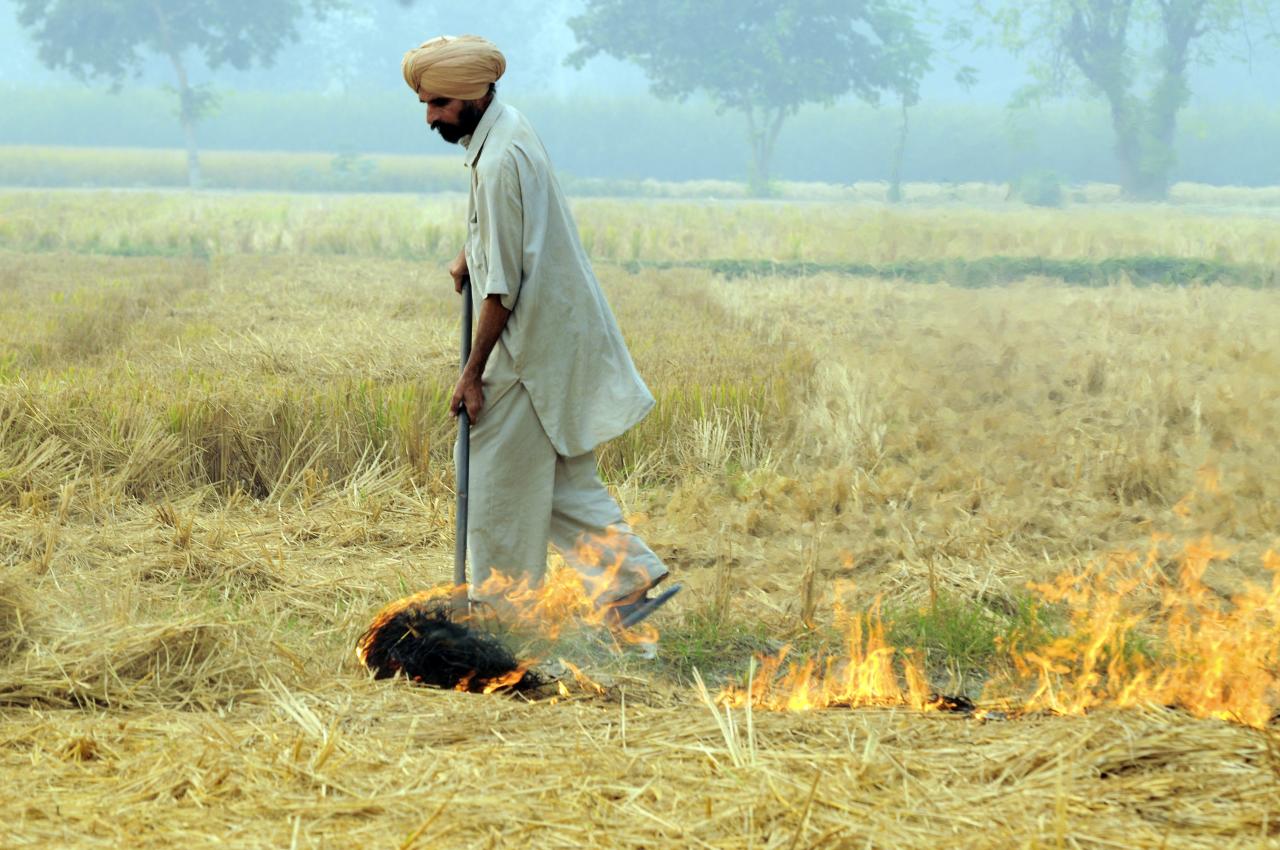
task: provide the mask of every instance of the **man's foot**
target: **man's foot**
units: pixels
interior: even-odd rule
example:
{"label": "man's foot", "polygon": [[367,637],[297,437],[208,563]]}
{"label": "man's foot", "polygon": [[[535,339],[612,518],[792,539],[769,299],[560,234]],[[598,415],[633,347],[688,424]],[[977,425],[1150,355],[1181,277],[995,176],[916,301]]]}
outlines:
{"label": "man's foot", "polygon": [[610,629],[616,632],[628,629],[640,623],[682,590],[682,585],[677,584],[656,595],[650,596],[650,592],[665,576],[658,581],[622,600],[611,605],[606,613],[605,620]]}

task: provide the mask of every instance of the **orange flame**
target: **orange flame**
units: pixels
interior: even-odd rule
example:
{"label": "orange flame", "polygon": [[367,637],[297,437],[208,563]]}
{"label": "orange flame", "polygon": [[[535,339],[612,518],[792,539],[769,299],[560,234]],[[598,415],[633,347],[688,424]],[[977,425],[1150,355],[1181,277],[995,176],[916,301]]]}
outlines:
{"label": "orange flame", "polygon": [[648,622],[626,629],[614,628],[612,610],[619,600],[609,598],[620,587],[634,586],[642,581],[629,573],[626,536],[621,532],[611,529],[600,535],[584,535],[565,560],[577,567],[561,566],[549,570],[544,583],[533,584],[525,577],[515,578],[494,570],[487,580],[474,589],[473,595],[495,608],[504,621],[518,628],[528,628],[547,640],[557,640],[567,628],[594,628],[611,627],[615,638],[623,644],[657,643],[659,632]]}
{"label": "orange flame", "polygon": [[[609,597],[620,586],[634,585],[636,581],[623,582],[627,576],[626,539],[621,531],[609,530],[604,535],[584,536],[566,559],[581,569],[561,565],[550,570],[545,581],[540,586],[523,577],[513,578],[495,570],[484,583],[471,589],[471,597],[485,601],[459,617],[459,621],[483,629],[490,614],[499,618],[504,627],[544,641],[556,641],[569,630],[608,628],[614,639],[625,644],[656,643],[659,632],[648,622],[622,629],[611,614],[618,601]],[[356,648],[357,659],[365,665],[375,632],[400,613],[416,605],[437,604],[448,599],[466,599],[467,588],[444,585],[419,592],[389,604],[379,611]],[[506,675],[483,683],[482,693],[489,694],[517,684],[528,670],[542,659],[522,659],[517,669]],[[576,666],[562,660],[577,686],[585,692],[603,693],[603,689]],[[459,681],[455,690],[468,691],[474,674]],[[563,695],[568,695],[564,683],[558,683]]]}
{"label": "orange flame", "polygon": [[[1229,556],[1208,537],[1184,546],[1176,577],[1170,578],[1161,568],[1160,544],[1169,538],[1157,537],[1145,558],[1123,553],[1032,588],[1047,602],[1064,606],[1070,616],[1066,633],[1038,647],[1008,647],[1014,674],[987,692],[985,701],[1018,711],[1044,711],[1072,715],[1102,707],[1173,706],[1199,717],[1216,718],[1258,727],[1267,726],[1280,708],[1280,554],[1268,550],[1262,561],[1271,578],[1269,588],[1251,583],[1229,599],[1214,592],[1203,580],[1211,565]],[[846,618],[844,655],[789,663],[787,650],[764,660],[750,688],[730,687],[720,693],[720,703],[775,710],[804,711],[826,708],[901,705],[923,710],[940,707],[942,699],[930,695],[926,673],[915,656],[896,650],[885,638],[878,602],[864,615]]]}
{"label": "orange flame", "polygon": [[[1159,567],[1161,538],[1157,538],[1144,561],[1131,555],[1110,557],[1102,566],[1092,565],[1077,574],[1065,574],[1049,584],[1033,586],[1047,601],[1065,603],[1070,615],[1069,633],[1038,650],[1012,652],[1017,671],[1035,686],[1024,708],[1075,715],[1103,705],[1125,707],[1147,704],[1176,706],[1197,716],[1219,718],[1258,727],[1267,725],[1280,704],[1280,555],[1268,550],[1262,563],[1271,576],[1270,589],[1252,583],[1228,600],[1218,595],[1203,582],[1209,565],[1229,556],[1208,538],[1184,546],[1177,578],[1171,580]],[[1145,612],[1140,588],[1152,588],[1160,598],[1153,614]],[[1154,639],[1151,652],[1133,645],[1146,634]]]}
{"label": "orange flame", "polygon": [[[923,711],[935,706],[922,666],[913,655],[898,652],[886,639],[878,601],[869,612],[847,618],[845,655],[787,663],[789,649],[785,648],[776,655],[759,659],[761,665],[748,689],[732,686],[719,693],[718,702],[732,706],[743,706],[749,699],[752,706],[768,710],[807,711],[834,707],[907,706]],[[899,653],[903,656],[899,664],[894,662]]]}

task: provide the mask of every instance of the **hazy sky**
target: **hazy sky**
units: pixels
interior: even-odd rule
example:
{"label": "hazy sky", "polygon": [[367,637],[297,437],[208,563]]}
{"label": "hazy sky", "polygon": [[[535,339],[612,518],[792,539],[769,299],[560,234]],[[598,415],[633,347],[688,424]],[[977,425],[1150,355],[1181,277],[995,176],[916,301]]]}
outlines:
{"label": "hazy sky", "polygon": [[[470,0],[466,2],[425,2],[405,10],[390,0],[380,0],[305,27],[301,43],[285,49],[274,69],[244,73],[224,68],[213,74],[192,59],[194,81],[213,81],[215,87],[237,89],[366,90],[400,87],[399,59],[404,50],[437,33],[483,33],[499,43],[509,57],[509,70],[502,86],[511,93],[579,94],[637,94],[646,91],[646,80],[634,67],[605,58],[593,61],[582,72],[565,66],[562,59],[575,48],[574,37],[565,22],[580,6],[580,0]],[[939,58],[923,90],[927,100],[1002,102],[1027,79],[1021,62],[1001,50],[954,50],[951,58]],[[1194,70],[1191,80],[1196,101],[1203,102],[1242,102],[1280,99],[1280,53],[1273,46],[1269,52],[1255,56],[1252,69],[1238,62]],[[68,85],[69,76],[43,69],[25,32],[17,25],[11,3],[0,0],[0,83],[12,85]],[[979,84],[969,92],[959,88],[950,77],[957,61],[974,65],[979,71]],[[140,85],[169,86],[171,71],[157,60],[144,71]],[[939,2],[942,11],[960,4]]]}

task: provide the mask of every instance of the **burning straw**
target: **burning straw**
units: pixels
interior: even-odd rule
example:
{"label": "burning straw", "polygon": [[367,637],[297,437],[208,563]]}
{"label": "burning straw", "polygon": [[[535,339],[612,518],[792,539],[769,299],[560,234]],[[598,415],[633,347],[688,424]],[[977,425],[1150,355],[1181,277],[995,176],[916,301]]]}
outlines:
{"label": "burning straw", "polygon": [[[1176,576],[1170,577],[1161,566],[1160,536],[1144,559],[1129,552],[1031,587],[1049,604],[1064,607],[1069,621],[1065,632],[1038,646],[1008,646],[1011,671],[988,684],[981,703],[1009,712],[1078,715],[1103,707],[1163,706],[1183,710],[1197,717],[1216,718],[1263,729],[1280,715],[1280,554],[1268,551],[1262,564],[1271,577],[1270,587],[1250,583],[1229,599],[1212,591],[1204,581],[1206,570],[1229,555],[1207,538],[1184,546]],[[878,604],[867,613],[843,619],[844,652],[817,659],[788,660],[788,650],[760,660],[748,687],[730,686],[719,694],[720,704],[783,711],[804,711],[838,707],[905,706],[918,710],[971,709],[973,704],[962,698],[940,697],[930,691],[926,672],[916,656],[888,643]]]}
{"label": "burning straw", "polygon": [[924,669],[913,655],[901,653],[887,641],[878,604],[866,613],[845,618],[844,654],[788,662],[789,649],[758,660],[760,670],[753,672],[747,688],[729,687],[720,694],[719,702],[731,706],[747,704],[769,710],[804,711],[836,707],[908,706],[922,711],[940,705],[939,697],[931,692]]}
{"label": "burning straw", "polygon": [[[465,590],[448,585],[429,589],[384,606],[357,642],[356,657],[380,679],[403,675],[412,681],[433,687],[479,693],[532,690],[547,684],[547,677],[532,669],[575,633],[595,635],[577,649],[600,648],[599,634],[609,634],[609,644],[656,644],[658,634],[651,624],[643,623],[626,629],[610,621],[612,605],[600,599],[614,586],[622,559],[597,574],[588,576],[566,567],[550,570],[545,582],[537,586],[495,572],[475,593],[488,602],[473,604],[471,613],[458,614],[453,601]],[[584,542],[584,559],[599,550]],[[581,684],[583,673],[567,664]]]}
{"label": "burning straw", "polygon": [[[1177,707],[1199,717],[1212,717],[1262,728],[1275,718],[1280,701],[1280,555],[1268,550],[1262,564],[1271,576],[1270,588],[1251,583],[1227,600],[1207,587],[1203,577],[1212,564],[1229,556],[1208,537],[1184,547],[1176,577],[1170,578],[1161,567],[1160,544],[1168,538],[1157,538],[1144,560],[1130,553],[1034,588],[1048,601],[1066,605],[1071,620],[1068,633],[1042,648],[1012,651],[1019,678],[1035,683],[1024,708],[1076,715],[1101,706],[1128,707],[1149,704]],[[1145,651],[1134,643],[1144,633],[1156,639],[1154,650]],[[1154,615],[1142,610],[1148,595],[1143,590],[1158,595]]]}
{"label": "burning straw", "polygon": [[412,681],[440,688],[485,693],[506,689],[519,690],[534,688],[542,683],[498,636],[478,629],[470,617],[458,617],[454,612],[452,587],[441,590],[429,590],[392,603],[382,610],[358,641],[357,657],[379,680],[402,674]]}

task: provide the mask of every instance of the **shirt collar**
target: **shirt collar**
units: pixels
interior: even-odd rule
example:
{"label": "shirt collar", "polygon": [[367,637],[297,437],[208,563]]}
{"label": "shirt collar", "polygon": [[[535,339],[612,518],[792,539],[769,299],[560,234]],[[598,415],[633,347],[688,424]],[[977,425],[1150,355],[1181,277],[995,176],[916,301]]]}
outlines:
{"label": "shirt collar", "polygon": [[462,143],[466,149],[465,166],[473,167],[480,154],[481,150],[490,131],[504,110],[504,106],[495,97],[490,103],[475,130],[469,137],[463,139]]}

